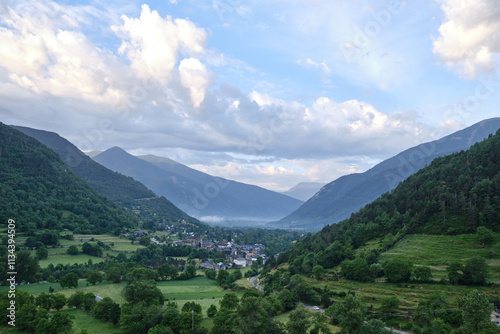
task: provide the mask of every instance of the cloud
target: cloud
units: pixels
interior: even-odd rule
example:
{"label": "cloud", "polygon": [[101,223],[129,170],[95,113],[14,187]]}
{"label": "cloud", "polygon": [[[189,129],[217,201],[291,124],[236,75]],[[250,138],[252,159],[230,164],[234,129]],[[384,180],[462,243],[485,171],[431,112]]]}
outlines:
{"label": "cloud", "polygon": [[71,98],[85,98],[96,103],[116,103],[120,98],[122,93],[116,83],[121,81],[119,78],[120,68],[114,56],[95,47],[83,33],[73,29],[81,23],[81,13],[69,10],[62,18],[52,20],[50,11],[55,8],[48,6],[33,6],[31,11],[21,11],[9,10],[9,16],[5,20],[5,26],[0,27],[0,57],[3,61],[0,65],[8,70],[10,80],[22,87],[41,93],[48,93],[55,96]]}
{"label": "cloud", "polygon": [[[378,109],[375,105],[355,99],[340,102],[321,95],[308,102],[279,98],[256,89],[249,93],[220,79],[216,86],[212,69],[216,68],[219,73],[236,71],[238,76],[251,72],[261,73],[244,62],[209,48],[207,30],[186,19],[164,18],[144,4],[139,12],[120,16],[75,6],[63,6],[44,1],[45,7],[36,6],[36,0],[9,9],[11,14],[0,26],[0,88],[2,121],[56,131],[85,150],[103,150],[115,145],[145,153],[157,151],[184,151],[179,156],[214,174],[275,188],[292,187],[296,181],[312,180],[325,182],[344,173],[366,170],[367,162],[354,163],[347,161],[368,157],[375,159],[386,158],[404,149],[435,137],[437,128],[420,123],[418,112],[403,110],[394,112]],[[305,59],[302,64],[322,73],[326,81],[336,70],[335,61],[319,56],[295,56],[290,59]],[[92,37],[104,33],[112,42],[105,45]],[[334,20],[325,18],[317,29]],[[206,162],[195,160],[195,156],[206,158]],[[101,22],[94,32],[94,20]],[[336,38],[329,46],[338,47]]]}
{"label": "cloud", "polygon": [[130,61],[132,67],[140,78],[148,78],[152,77],[164,85],[168,83],[177,64],[180,53],[192,56],[203,54],[207,36],[205,30],[197,27],[192,22],[182,19],[172,19],[169,15],[164,19],[160,17],[157,11],[151,11],[147,5],[143,5],[140,18],[133,18],[122,15],[123,24],[119,26],[111,26],[112,31],[122,38],[122,43],[119,49],[119,54],[125,54]]}
{"label": "cloud", "polygon": [[458,1],[452,0],[442,0],[442,7],[446,20],[439,28],[440,36],[433,43],[433,50],[447,66],[457,71],[460,76],[469,79],[474,79],[482,73],[492,72],[496,67],[500,51],[500,4],[495,0]]}
{"label": "cloud", "polygon": [[192,103],[194,107],[199,107],[203,101],[205,96],[205,91],[209,88],[210,84],[208,78],[209,74],[207,69],[205,65],[195,58],[188,58],[182,60],[179,66],[180,81],[185,88],[189,89]]}

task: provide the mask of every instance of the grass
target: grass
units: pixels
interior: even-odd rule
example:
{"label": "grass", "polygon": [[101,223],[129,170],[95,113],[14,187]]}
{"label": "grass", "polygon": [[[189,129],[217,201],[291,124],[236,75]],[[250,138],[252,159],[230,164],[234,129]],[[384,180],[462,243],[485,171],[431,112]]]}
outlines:
{"label": "grass", "polygon": [[[204,317],[208,308],[213,304],[219,308],[219,302],[228,291],[225,291],[217,285],[217,282],[204,277],[196,277],[190,280],[180,281],[162,281],[157,283],[157,286],[165,296],[165,298],[178,304],[180,309],[187,302],[193,301],[201,305]],[[235,292],[240,298],[243,292]]]}
{"label": "grass", "polygon": [[[455,236],[439,235],[412,235],[408,236],[388,251],[380,255],[380,261],[383,262],[394,257],[403,257],[411,260],[417,266],[422,265],[429,266],[432,271],[434,279],[438,281],[442,278],[447,278],[446,267],[452,262],[458,261],[463,263],[467,260],[473,257],[481,257],[486,258],[490,269],[490,277],[488,281],[492,283],[500,283],[500,233],[496,233],[496,242],[483,248],[476,243],[474,235],[459,235]],[[490,251],[494,258],[489,259]]]}
{"label": "grass", "polygon": [[[378,309],[382,298],[390,296],[397,296],[401,303],[399,311],[406,314],[416,308],[418,303],[434,292],[444,292],[453,307],[457,307],[456,299],[466,291],[475,289],[488,294],[488,299],[500,299],[500,245],[500,233],[496,233],[497,242],[484,248],[478,247],[473,235],[442,236],[428,235],[410,235],[393,247],[380,255],[380,263],[394,257],[401,257],[409,259],[417,266],[431,266],[434,282],[426,284],[413,282],[409,283],[394,284],[385,282],[381,283],[364,283],[346,280],[333,281],[333,271],[340,271],[339,267],[328,270],[327,281],[319,281],[312,278],[305,278],[309,285],[322,288],[327,287],[330,291],[341,292],[352,291],[363,298],[368,306]],[[492,285],[480,287],[441,284],[437,282],[442,278],[446,278],[446,267],[452,262],[456,261],[463,262],[475,256],[487,257],[491,251],[494,259],[487,259],[490,270],[490,276],[488,280]],[[369,242],[366,248],[372,247],[379,242]],[[340,301],[341,297],[334,297],[334,301]]]}
{"label": "grass", "polygon": [[[119,253],[123,253],[128,257],[138,249],[145,247],[136,243],[132,244],[130,240],[111,235],[87,235],[75,234],[73,236],[74,240],[60,239],[59,242],[61,247],[51,248],[48,249],[48,258],[40,261],[40,266],[45,269],[51,262],[53,265],[62,264],[78,264],[87,263],[90,258],[95,263],[104,261],[106,254],[117,257]],[[68,255],[67,250],[70,245],[76,245],[81,252],[82,245],[87,242],[93,245],[98,241],[100,241],[111,247],[109,250],[103,250],[103,257],[101,258],[83,254],[75,255]]]}
{"label": "grass", "polygon": [[79,333],[83,329],[87,329],[88,333],[105,334],[123,333],[123,331],[118,327],[109,322],[105,322],[95,318],[88,313],[82,310],[77,309],[63,310],[62,312],[67,313],[74,316],[73,323],[73,327],[74,333]]}
{"label": "grass", "polygon": [[74,255],[62,254],[58,255],[49,256],[47,259],[41,260],[39,262],[41,268],[46,268],[51,263],[54,265],[61,264],[65,265],[66,264],[80,264],[87,263],[90,258],[94,264],[104,261],[104,258],[97,257],[84,254]]}

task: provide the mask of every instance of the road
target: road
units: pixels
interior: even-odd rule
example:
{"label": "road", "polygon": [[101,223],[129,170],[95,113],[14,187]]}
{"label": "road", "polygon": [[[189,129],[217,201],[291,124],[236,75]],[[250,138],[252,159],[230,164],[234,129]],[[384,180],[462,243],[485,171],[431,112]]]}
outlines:
{"label": "road", "polygon": [[259,275],[251,277],[250,280],[250,285],[254,288],[260,291],[263,291],[263,289],[260,285],[255,283],[255,281],[259,279],[260,277],[260,273]]}

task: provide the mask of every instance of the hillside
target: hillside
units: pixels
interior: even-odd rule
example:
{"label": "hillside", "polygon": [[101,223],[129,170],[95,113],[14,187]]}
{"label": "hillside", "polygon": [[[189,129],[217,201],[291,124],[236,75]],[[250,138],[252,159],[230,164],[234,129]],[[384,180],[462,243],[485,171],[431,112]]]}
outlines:
{"label": "hillside", "polygon": [[38,229],[46,229],[61,230],[65,228],[80,233],[99,233],[119,231],[124,227],[135,227],[139,221],[135,216],[94,190],[81,178],[72,172],[53,151],[38,141],[0,122],[0,191],[2,199],[0,203],[0,220],[14,219],[18,224],[19,232],[29,232],[34,233]]}
{"label": "hillside", "polygon": [[94,160],[113,170],[132,177],[141,182],[158,194],[164,196],[181,209],[191,215],[202,220],[214,222],[235,221],[262,221],[276,219],[295,210],[302,202],[287,196],[258,187],[213,176],[200,172],[178,163],[163,158],[147,156],[142,159],[131,155],[120,148],[114,147],[94,157]]}
{"label": "hillside", "polygon": [[348,256],[348,248],[356,248],[375,238],[384,239],[386,243],[391,244],[405,235],[418,233],[433,234],[459,234],[472,233],[480,226],[484,226],[496,232],[500,232],[500,147],[500,131],[495,135],[474,145],[469,150],[435,159],[430,165],[420,170],[399,185],[390,193],[386,193],[347,219],[339,223],[326,226],[319,232],[306,238],[290,251],[282,260],[295,259],[301,254],[313,253],[319,263],[328,268],[335,266]]}
{"label": "hillside", "polygon": [[155,193],[139,182],[132,178],[113,171],[94,161],[71,143],[57,134],[52,132],[17,126],[12,127],[36,139],[56,152],[72,171],[88,182],[90,186],[103,195],[109,198],[115,202],[137,212],[143,223],[147,226],[163,223],[175,223],[179,221],[184,220],[197,225],[202,225],[199,221],[189,216],[176,207],[164,197],[158,197]]}
{"label": "hillside", "polygon": [[365,205],[371,202],[384,193],[393,189],[402,181],[415,172],[429,164],[438,157],[468,149],[471,145],[488,137],[488,135],[496,132],[500,127],[500,118],[494,118],[477,123],[472,126],[435,141],[416,146],[380,163],[364,173],[346,175],[328,184],[291,214],[279,220],[275,225],[282,227],[298,227],[317,230],[327,224],[336,223],[348,217]]}

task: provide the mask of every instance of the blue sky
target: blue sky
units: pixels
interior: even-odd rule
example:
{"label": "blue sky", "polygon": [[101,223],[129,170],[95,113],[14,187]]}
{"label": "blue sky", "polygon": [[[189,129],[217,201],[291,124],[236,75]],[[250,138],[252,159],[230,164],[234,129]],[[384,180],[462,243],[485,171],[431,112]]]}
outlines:
{"label": "blue sky", "polygon": [[500,81],[497,65],[500,51],[500,4],[494,0],[461,1],[447,0],[322,1],[318,0],[265,1],[259,0],[67,1],[0,1],[0,121],[58,132],[83,150],[90,151],[119,146],[134,154],[153,154],[165,156],[212,174],[277,190],[285,190],[302,181],[329,182],[347,173],[361,172],[409,147],[438,138],[484,119],[498,116]]}

